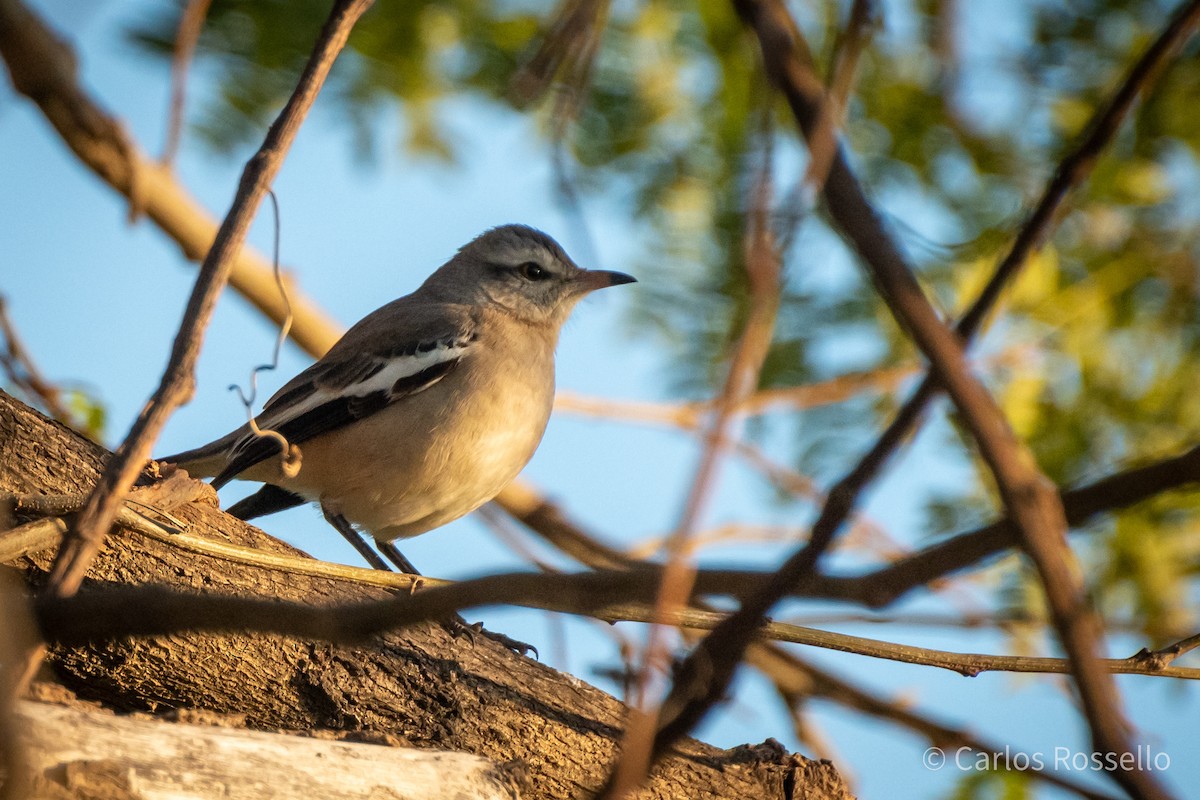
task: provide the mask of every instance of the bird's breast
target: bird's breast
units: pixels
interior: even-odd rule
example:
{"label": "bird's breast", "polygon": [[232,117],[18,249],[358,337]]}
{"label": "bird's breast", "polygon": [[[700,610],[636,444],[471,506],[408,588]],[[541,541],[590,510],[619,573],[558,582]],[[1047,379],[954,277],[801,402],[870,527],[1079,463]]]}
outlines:
{"label": "bird's breast", "polygon": [[319,498],[382,540],[413,536],[464,516],[492,498],[519,473],[535,452],[548,423],[554,395],[553,350],[547,358],[522,358],[499,351],[468,356],[435,385],[344,428],[313,439],[304,445],[303,466],[291,489]]}

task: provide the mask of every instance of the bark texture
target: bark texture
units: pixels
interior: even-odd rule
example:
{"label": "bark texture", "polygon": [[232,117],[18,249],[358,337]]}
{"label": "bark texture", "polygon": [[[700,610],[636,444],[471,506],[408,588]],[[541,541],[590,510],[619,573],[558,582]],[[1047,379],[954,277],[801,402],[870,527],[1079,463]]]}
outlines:
{"label": "bark texture", "polygon": [[[249,729],[348,732],[359,738],[473,753],[525,774],[522,798],[580,798],[600,784],[615,758],[624,712],[622,704],[604,692],[481,637],[453,637],[440,625],[428,624],[386,635],[364,646],[345,646],[273,636],[184,634],[169,637],[98,643],[84,648],[51,650],[49,661],[58,680],[81,697],[115,710],[159,713],[198,710],[237,715]],[[332,604],[384,598],[384,590],[241,565],[182,551],[119,528],[109,536],[81,591],[100,591],[114,583],[157,584],[203,592]],[[638,798],[849,798],[833,766],[788,753],[774,741],[724,750],[689,740],[663,762]],[[83,493],[93,486],[107,452],[0,392],[0,490],[19,493]],[[275,552],[299,552],[218,510],[215,496],[206,492],[198,500],[171,508],[171,515],[186,524],[190,533]],[[50,552],[22,558],[17,564],[35,589],[45,578]]]}

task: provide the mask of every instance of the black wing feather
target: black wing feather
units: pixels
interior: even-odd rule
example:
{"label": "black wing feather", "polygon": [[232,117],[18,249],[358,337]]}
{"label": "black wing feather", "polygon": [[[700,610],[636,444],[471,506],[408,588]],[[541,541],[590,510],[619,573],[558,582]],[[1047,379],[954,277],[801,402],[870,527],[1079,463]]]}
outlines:
{"label": "black wing feather", "polygon": [[[290,444],[297,444],[369,416],[396,401],[424,390],[445,376],[461,359],[452,359],[434,364],[420,372],[398,379],[389,390],[382,390],[363,395],[348,395],[339,397],[284,422],[272,428],[283,436]],[[252,436],[236,449],[234,455],[225,467],[212,481],[213,488],[220,488],[248,468],[280,453],[281,445],[274,437]],[[276,399],[275,406],[290,395],[302,396],[314,390],[312,384],[305,384]]]}

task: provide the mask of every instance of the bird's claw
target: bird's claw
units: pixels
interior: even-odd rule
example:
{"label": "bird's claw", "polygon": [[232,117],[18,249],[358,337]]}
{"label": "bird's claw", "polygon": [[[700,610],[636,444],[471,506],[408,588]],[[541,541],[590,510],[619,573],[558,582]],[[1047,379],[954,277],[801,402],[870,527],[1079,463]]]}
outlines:
{"label": "bird's claw", "polygon": [[541,660],[536,647],[503,634],[484,629],[482,622],[470,624],[459,618],[450,621],[446,626],[454,637],[465,636],[474,644],[477,635],[487,638],[522,656],[528,656],[532,651],[534,658]]}

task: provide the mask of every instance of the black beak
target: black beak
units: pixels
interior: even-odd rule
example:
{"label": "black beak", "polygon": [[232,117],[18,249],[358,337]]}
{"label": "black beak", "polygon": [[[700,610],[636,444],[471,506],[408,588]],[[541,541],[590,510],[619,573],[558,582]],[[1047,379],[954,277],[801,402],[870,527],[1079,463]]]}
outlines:
{"label": "black beak", "polygon": [[635,278],[627,274],[613,271],[595,270],[584,270],[575,279],[584,291],[588,292],[613,286],[636,282]]}

